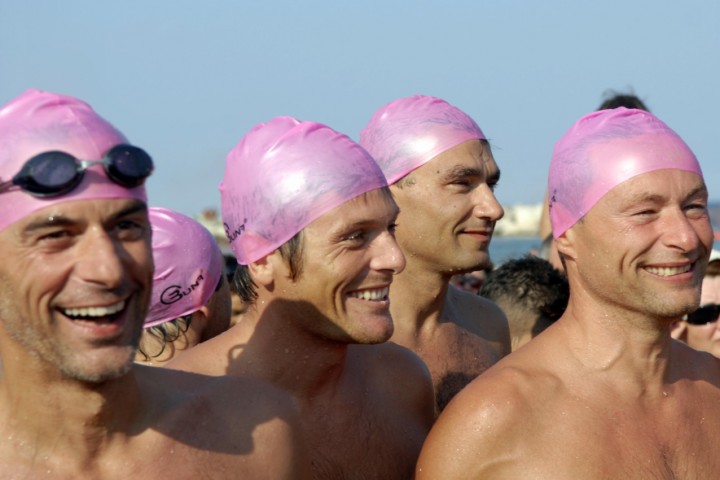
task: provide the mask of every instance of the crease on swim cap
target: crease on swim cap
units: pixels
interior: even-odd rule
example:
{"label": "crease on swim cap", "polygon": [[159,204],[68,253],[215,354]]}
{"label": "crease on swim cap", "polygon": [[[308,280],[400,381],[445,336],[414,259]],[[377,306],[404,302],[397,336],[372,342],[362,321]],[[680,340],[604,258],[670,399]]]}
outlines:
{"label": "crease on swim cap", "polygon": [[261,258],[278,248],[316,219],[336,207],[361,194],[388,185],[378,166],[366,151],[348,137],[322,124],[311,122],[301,122],[291,117],[276,117],[269,122],[256,125],[240,141],[227,156],[225,174],[220,185],[222,217],[230,246],[240,264],[248,264]]}
{"label": "crease on swim cap", "polygon": [[486,140],[485,135],[473,119],[463,112],[442,99],[423,95],[415,95],[390,102],[377,110],[360,134],[360,143],[379,164],[389,184],[393,184],[408,174],[447,150],[470,140]]}
{"label": "crease on swim cap", "polygon": [[621,108],[594,112],[581,118],[556,144],[551,162],[548,183],[550,217],[554,237],[557,238],[574,225],[586,214],[611,190],[620,184],[636,176],[658,170],[669,169],[688,171],[702,176],[701,168],[695,156],[683,140],[664,123],[647,111]]}

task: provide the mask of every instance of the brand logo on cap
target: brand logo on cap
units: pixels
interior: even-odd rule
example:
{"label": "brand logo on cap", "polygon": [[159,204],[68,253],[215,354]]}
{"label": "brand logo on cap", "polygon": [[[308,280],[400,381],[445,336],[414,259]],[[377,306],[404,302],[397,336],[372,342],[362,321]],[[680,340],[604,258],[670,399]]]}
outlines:
{"label": "brand logo on cap", "polygon": [[201,273],[197,278],[196,281],[186,288],[184,288],[179,285],[172,285],[166,288],[162,293],[160,298],[161,304],[169,305],[181,300],[192,292],[206,279]]}
{"label": "brand logo on cap", "polygon": [[226,235],[230,243],[234,242],[245,230],[245,226],[247,219],[245,218],[240,226],[233,231],[230,230],[230,226],[226,223],[223,224]]}

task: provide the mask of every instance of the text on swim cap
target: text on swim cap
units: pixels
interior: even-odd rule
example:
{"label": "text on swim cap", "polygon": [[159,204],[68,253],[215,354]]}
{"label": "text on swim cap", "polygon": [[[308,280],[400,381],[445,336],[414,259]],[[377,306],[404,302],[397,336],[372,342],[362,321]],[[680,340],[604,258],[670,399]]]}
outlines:
{"label": "text on swim cap", "polygon": [[160,298],[161,304],[169,305],[178,301],[191,293],[200,286],[201,282],[206,279],[204,277],[201,273],[197,278],[195,282],[185,289],[178,285],[172,285],[166,288],[162,293]]}
{"label": "text on swim cap", "polygon": [[245,230],[245,224],[247,221],[246,217],[240,226],[231,232],[230,230],[230,226],[226,223],[223,224],[227,238],[230,243],[234,242]]}

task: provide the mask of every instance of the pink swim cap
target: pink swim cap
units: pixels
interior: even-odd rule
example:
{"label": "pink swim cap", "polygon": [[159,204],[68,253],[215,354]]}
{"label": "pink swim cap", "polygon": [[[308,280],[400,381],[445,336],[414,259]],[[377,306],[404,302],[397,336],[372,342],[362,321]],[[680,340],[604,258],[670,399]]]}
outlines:
{"label": "pink swim cap", "polygon": [[382,169],[389,184],[393,184],[409,173],[445,151],[467,141],[477,139],[486,139],[478,125],[467,115],[445,101],[431,96],[415,95],[396,100],[378,109],[360,135],[360,143],[375,159]]}
{"label": "pink swim cap", "polygon": [[702,176],[701,168],[694,154],[681,138],[659,119],[647,111],[621,107],[613,109],[594,112],[583,117],[556,143],[550,166],[548,187],[550,215],[554,238],[557,238],[576,223],[609,191],[626,180],[641,174],[663,169],[674,169],[692,172]]}
{"label": "pink swim cap", "polygon": [[256,125],[227,156],[225,175],[220,185],[222,217],[230,246],[240,264],[246,265],[259,259],[280,247],[313,221],[334,208],[366,192],[387,186],[382,172],[369,154],[347,136],[319,123],[299,121],[290,117],[277,117],[266,123]]}
{"label": "pink swim cap", "polygon": [[220,281],[224,266],[224,260],[220,249],[212,234],[203,226],[191,218],[177,212],[164,208],[150,207],[149,217],[152,228],[152,245],[155,270],[153,281],[151,305],[144,324],[145,329],[193,313],[208,303]]}
{"label": "pink swim cap", "polygon": [[[56,150],[68,153],[81,160],[100,160],[112,146],[129,142],[126,138],[110,124],[95,113],[89,105],[75,98],[34,90],[28,90],[0,108],[0,182],[6,182],[19,172],[27,160],[40,153]],[[59,203],[74,200],[124,198],[135,198],[146,202],[146,194],[144,186],[129,189],[116,184],[107,177],[101,165],[94,165],[86,170],[82,182],[73,190],[63,195],[49,198],[37,198],[15,187],[0,193],[0,230],[43,208]]]}

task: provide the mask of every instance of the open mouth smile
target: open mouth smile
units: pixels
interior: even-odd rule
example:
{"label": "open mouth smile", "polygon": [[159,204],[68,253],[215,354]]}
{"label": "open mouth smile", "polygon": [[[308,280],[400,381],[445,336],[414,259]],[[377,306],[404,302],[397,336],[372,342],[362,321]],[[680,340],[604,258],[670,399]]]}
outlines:
{"label": "open mouth smile", "polygon": [[658,276],[667,277],[681,274],[686,273],[690,271],[693,266],[689,264],[677,267],[646,267],[645,270],[650,273]]}
{"label": "open mouth smile", "polygon": [[113,321],[117,316],[125,307],[125,302],[124,300],[113,305],[98,307],[67,308],[61,310],[64,315],[75,320],[100,321]]}
{"label": "open mouth smile", "polygon": [[389,292],[389,287],[382,287],[384,288],[362,290],[351,292],[347,295],[350,297],[368,301],[387,301]]}

